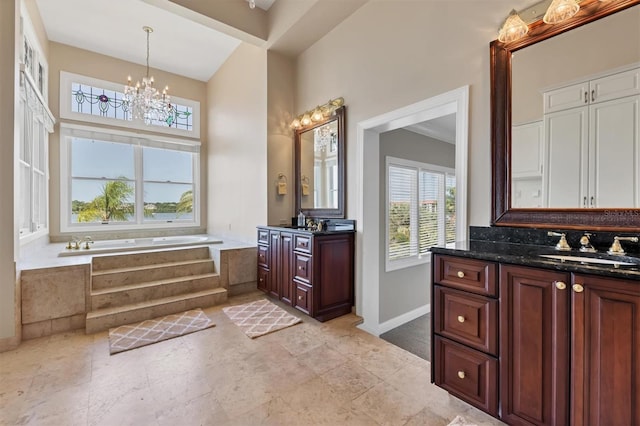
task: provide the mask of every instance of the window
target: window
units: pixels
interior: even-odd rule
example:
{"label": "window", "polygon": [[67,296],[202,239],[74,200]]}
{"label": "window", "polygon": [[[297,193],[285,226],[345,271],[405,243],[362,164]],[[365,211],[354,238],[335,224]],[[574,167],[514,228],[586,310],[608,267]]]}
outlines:
{"label": "window", "polygon": [[448,168],[391,157],[387,157],[386,162],[387,205],[386,224],[386,270],[389,271],[425,262],[427,254],[431,246],[455,242],[455,171]]}
{"label": "window", "polygon": [[61,231],[81,230],[104,230],[107,225],[109,229],[154,228],[200,225],[197,210],[199,163],[199,142],[143,137],[126,132],[110,130],[108,134],[98,129],[82,126],[61,124]]}
{"label": "window", "polygon": [[47,65],[42,60],[43,56],[38,45],[29,18],[23,10],[22,20],[24,32],[22,45],[19,106],[19,113],[21,121],[18,160],[18,190],[20,199],[18,209],[19,233],[21,242],[27,242],[48,232],[48,134],[53,131],[54,119],[46,103],[46,81]]}
{"label": "window", "polygon": [[199,102],[181,98],[171,95],[172,113],[166,121],[153,120],[149,127],[141,121],[133,120],[130,112],[123,103],[123,94],[124,85],[61,71],[60,78],[60,114],[61,118],[121,127],[141,129],[146,131],[183,136],[191,138],[200,138],[200,130]]}

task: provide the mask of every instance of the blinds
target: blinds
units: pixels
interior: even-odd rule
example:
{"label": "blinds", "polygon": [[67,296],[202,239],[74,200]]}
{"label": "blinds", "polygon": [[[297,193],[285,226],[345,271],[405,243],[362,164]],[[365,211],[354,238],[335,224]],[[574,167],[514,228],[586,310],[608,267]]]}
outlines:
{"label": "blinds", "polygon": [[402,258],[411,256],[417,254],[418,243],[416,238],[410,234],[415,234],[415,230],[417,223],[417,217],[413,211],[417,201],[417,170],[415,169],[397,166],[390,166],[388,170],[388,204],[389,259],[395,259]]}

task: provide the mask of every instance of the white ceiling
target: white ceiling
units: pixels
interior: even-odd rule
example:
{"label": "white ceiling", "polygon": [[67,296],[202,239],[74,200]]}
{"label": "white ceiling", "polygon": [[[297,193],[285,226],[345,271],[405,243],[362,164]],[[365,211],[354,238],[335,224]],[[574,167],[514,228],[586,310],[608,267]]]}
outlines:
{"label": "white ceiling", "polygon": [[[142,30],[142,26],[150,26],[155,30],[150,36],[150,67],[206,82],[226,60],[238,45],[240,41],[232,37],[140,0],[36,0],[49,40],[103,54],[142,65],[146,65],[146,33]],[[274,0],[256,0],[256,7],[269,9]],[[128,72],[123,69],[123,75]]]}
{"label": "white ceiling", "polygon": [[405,129],[416,133],[449,143],[455,144],[456,115],[455,113],[405,127]]}

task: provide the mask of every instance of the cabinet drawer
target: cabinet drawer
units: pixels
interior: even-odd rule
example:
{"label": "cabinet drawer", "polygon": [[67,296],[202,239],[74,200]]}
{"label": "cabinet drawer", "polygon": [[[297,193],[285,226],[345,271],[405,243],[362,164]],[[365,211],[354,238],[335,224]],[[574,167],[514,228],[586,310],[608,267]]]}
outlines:
{"label": "cabinet drawer", "polygon": [[435,383],[454,395],[494,416],[498,415],[498,390],[497,359],[485,354],[458,344],[447,339],[435,336]]}
{"label": "cabinet drawer", "polygon": [[497,356],[498,326],[497,322],[498,308],[497,300],[467,293],[440,286],[435,286],[434,325],[434,332],[477,349]]}
{"label": "cabinet drawer", "polygon": [[309,283],[311,280],[312,268],[312,262],[311,257],[295,253],[294,271],[294,275],[296,279]]}
{"label": "cabinet drawer", "polygon": [[309,253],[311,252],[311,236],[297,234],[293,236],[295,240],[294,249],[298,251]]}
{"label": "cabinet drawer", "polygon": [[296,289],[294,298],[293,302],[293,306],[309,315],[311,308],[311,287],[302,283],[297,283],[296,281],[295,285]]}
{"label": "cabinet drawer", "polygon": [[261,243],[267,243],[268,245],[269,239],[269,231],[264,229],[258,229],[258,242]]}
{"label": "cabinet drawer", "polygon": [[454,257],[450,256],[436,255],[434,267],[434,283],[443,285],[479,294],[493,296],[497,296],[496,271],[496,264],[489,262],[480,260]]}
{"label": "cabinet drawer", "polygon": [[269,265],[269,253],[268,246],[266,246],[258,245],[257,252],[258,260],[258,265],[264,267],[268,267]]}

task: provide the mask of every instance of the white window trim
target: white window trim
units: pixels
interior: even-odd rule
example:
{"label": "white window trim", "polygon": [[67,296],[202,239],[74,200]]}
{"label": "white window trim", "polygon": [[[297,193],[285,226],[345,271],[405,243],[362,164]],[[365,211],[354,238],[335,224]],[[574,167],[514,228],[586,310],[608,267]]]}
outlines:
{"label": "white window trim", "polygon": [[171,95],[171,99],[177,104],[187,106],[192,108],[192,131],[177,128],[165,127],[145,124],[140,120],[136,120],[126,121],[113,118],[96,116],[88,114],[73,112],[71,108],[71,93],[72,83],[79,83],[120,92],[124,92],[124,85],[64,71],[60,71],[60,117],[64,119],[76,120],[80,121],[130,129],[130,128],[164,134],[197,139],[200,139],[200,103],[197,101],[186,99]]}
{"label": "white window trim", "polygon": [[[418,246],[418,254],[394,260],[389,260],[389,246],[390,242],[389,235],[389,206],[390,202],[389,197],[390,188],[389,181],[389,170],[390,166],[405,167],[417,169],[418,171],[425,170],[439,172],[446,174],[455,175],[455,169],[442,166],[395,157],[387,156],[385,160],[385,222],[385,272],[389,272],[419,265],[426,264],[431,262],[431,252],[420,254],[420,249]],[[418,185],[415,190],[419,192]]]}
{"label": "white window trim", "polygon": [[[60,226],[61,232],[100,231],[124,231],[185,228],[199,228],[201,223],[200,212],[200,153],[199,148],[201,144],[197,141],[164,137],[135,133],[112,129],[105,129],[88,126],[66,123],[60,123]],[[194,199],[193,220],[185,221],[161,222],[147,221],[143,223],[118,223],[100,224],[93,223],[71,224],[71,149],[70,139],[75,136],[92,138],[92,136],[103,141],[130,139],[146,146],[160,146],[164,143],[175,145],[184,145],[187,151],[189,147],[197,148],[198,155],[193,158],[193,184],[194,188],[193,195]],[[136,172],[136,188],[143,188],[142,174]],[[136,189],[136,205],[141,205],[140,192]],[[140,164],[136,164],[136,170],[141,170]]]}

